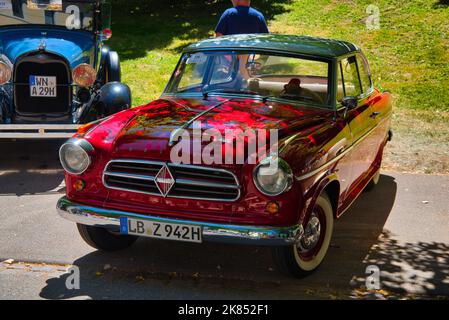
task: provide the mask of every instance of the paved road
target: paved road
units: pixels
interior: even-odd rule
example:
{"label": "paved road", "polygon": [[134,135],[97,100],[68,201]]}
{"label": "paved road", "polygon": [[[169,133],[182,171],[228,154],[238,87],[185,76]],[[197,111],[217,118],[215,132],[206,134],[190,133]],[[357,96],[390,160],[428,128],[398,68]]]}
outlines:
{"label": "paved road", "polygon": [[[199,245],[141,239],[130,249],[114,254],[99,253],[83,243],[77,233],[75,225],[59,218],[54,209],[56,201],[64,191],[63,175],[57,160],[57,150],[61,142],[10,142],[0,142],[0,300],[1,299],[82,299],[125,298],[140,299],[153,298],[190,299],[309,298],[345,298],[358,294],[363,297],[367,292],[355,290],[364,286],[367,265],[377,265],[381,271],[381,285],[383,290],[376,297],[392,295],[431,296],[449,297],[449,176],[437,176],[384,173],[376,190],[362,195],[354,204],[351,210],[336,223],[336,230],[327,258],[319,270],[307,279],[297,280],[279,275],[273,265],[269,249],[263,248],[210,244]],[[73,264],[80,268],[81,290],[67,290],[65,285],[68,275],[66,271]],[[14,259],[13,263],[1,262],[8,259]]]}

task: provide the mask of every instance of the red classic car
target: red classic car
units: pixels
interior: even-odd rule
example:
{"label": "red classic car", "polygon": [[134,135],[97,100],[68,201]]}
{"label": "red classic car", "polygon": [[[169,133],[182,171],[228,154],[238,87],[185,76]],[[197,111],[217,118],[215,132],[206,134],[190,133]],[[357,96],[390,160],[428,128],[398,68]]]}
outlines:
{"label": "red classic car", "polygon": [[107,251],[123,249],[133,244],[139,236],[200,243],[206,241],[272,246],[278,269],[297,277],[308,275],[320,265],[329,247],[335,219],[339,218],[363,190],[374,187],[378,182],[384,147],[391,137],[390,124],[392,111],[390,94],[374,88],[367,60],[358,47],[348,42],[299,36],[267,35],[235,35],[201,41],[186,48],[162,96],[149,104],[123,111],[100,121],[86,125],[60,149],[60,160],[66,172],[67,195],[57,203],[59,215],[76,223],[82,238],[94,248]]}

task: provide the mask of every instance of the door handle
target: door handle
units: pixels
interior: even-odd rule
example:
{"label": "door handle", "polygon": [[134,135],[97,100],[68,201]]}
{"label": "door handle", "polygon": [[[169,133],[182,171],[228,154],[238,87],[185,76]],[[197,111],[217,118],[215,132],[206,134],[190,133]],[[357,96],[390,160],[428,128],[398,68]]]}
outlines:
{"label": "door handle", "polygon": [[378,112],[373,112],[370,116],[370,118],[374,119],[382,113]]}

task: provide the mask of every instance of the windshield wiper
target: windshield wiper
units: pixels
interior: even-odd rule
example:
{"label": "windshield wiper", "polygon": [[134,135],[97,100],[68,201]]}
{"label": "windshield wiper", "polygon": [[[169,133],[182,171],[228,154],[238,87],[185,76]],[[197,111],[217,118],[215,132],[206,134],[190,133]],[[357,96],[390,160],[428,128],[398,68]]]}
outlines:
{"label": "windshield wiper", "polygon": [[259,95],[259,93],[254,91],[243,89],[213,89],[215,90],[211,90],[202,92],[204,99],[206,99],[208,98],[210,93],[229,93],[244,94],[255,95]]}
{"label": "windshield wiper", "polygon": [[[205,98],[206,100],[209,96],[209,93],[215,93],[213,92],[220,93],[235,93],[255,95],[259,96],[261,95],[257,92],[251,90],[241,89],[242,90],[234,89],[215,89],[213,90],[202,92],[204,100]],[[267,101],[273,98],[276,98],[276,96],[271,95],[267,95],[265,96],[261,96],[263,103],[267,103]]]}

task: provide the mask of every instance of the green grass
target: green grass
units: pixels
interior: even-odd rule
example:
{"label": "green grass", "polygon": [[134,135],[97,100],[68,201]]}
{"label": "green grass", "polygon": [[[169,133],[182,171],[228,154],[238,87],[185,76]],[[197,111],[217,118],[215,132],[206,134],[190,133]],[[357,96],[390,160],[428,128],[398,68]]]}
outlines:
{"label": "green grass", "polygon": [[[449,0],[410,0],[406,1],[388,0],[284,0],[278,1],[254,0],[252,4],[266,15],[271,31],[275,33],[311,35],[345,40],[353,42],[362,48],[370,62],[376,85],[392,91],[396,113],[394,120],[397,143],[392,146],[386,158],[388,168],[429,172],[449,172],[449,23]],[[109,45],[119,51],[122,61],[123,80],[132,88],[134,105],[146,103],[160,95],[178,60],[182,48],[190,43],[213,35],[213,29],[222,11],[230,5],[230,1],[168,0],[164,1],[148,0],[113,0],[113,27],[114,35]],[[367,16],[366,9],[372,3],[380,8],[380,30],[367,30],[365,23]],[[433,161],[424,161],[430,152],[437,156]]]}

